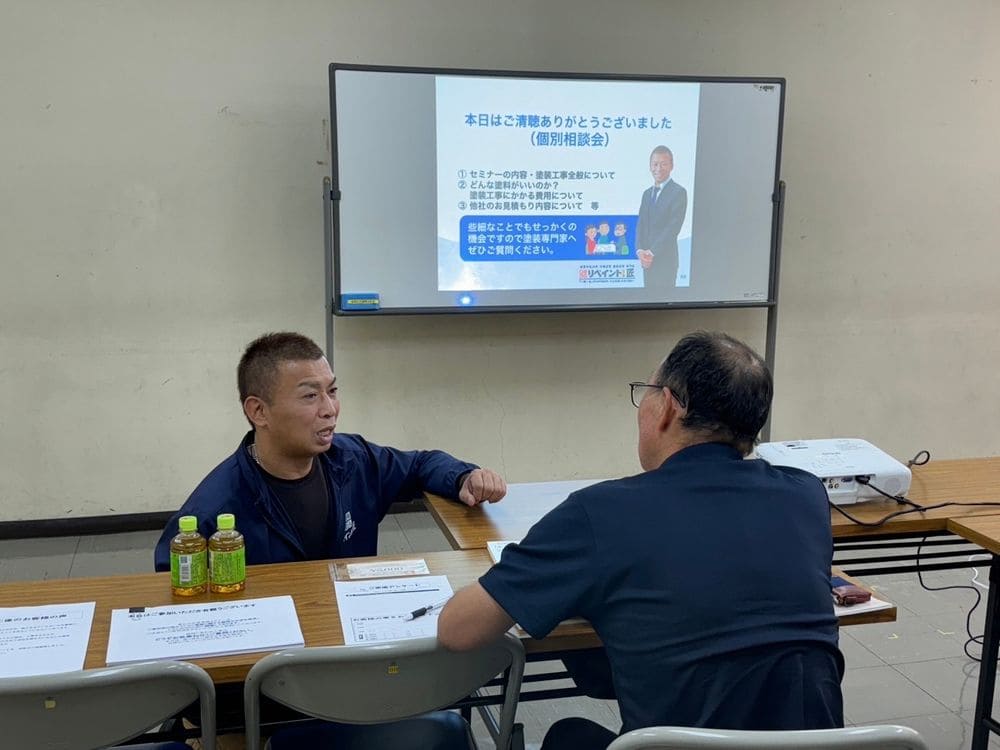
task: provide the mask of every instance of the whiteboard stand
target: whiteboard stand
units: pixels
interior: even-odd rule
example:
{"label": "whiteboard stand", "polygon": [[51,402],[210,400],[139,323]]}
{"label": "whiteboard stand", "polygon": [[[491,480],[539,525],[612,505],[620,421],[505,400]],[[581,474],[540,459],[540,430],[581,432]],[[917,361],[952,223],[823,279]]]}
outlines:
{"label": "whiteboard stand", "polygon": [[325,291],[326,329],[326,357],[331,369],[334,370],[334,309],[335,301],[334,297],[333,256],[333,200],[332,183],[330,177],[324,177],[323,182],[324,247]]}
{"label": "whiteboard stand", "polygon": [[[773,216],[772,259],[769,283],[769,295],[770,303],[767,310],[766,322],[765,363],[774,378],[774,370],[778,304],[780,259],[786,183],[779,180],[777,191],[772,198],[773,206]],[[773,407],[772,400],[772,409],[765,424],[760,433],[761,442],[769,442]]]}

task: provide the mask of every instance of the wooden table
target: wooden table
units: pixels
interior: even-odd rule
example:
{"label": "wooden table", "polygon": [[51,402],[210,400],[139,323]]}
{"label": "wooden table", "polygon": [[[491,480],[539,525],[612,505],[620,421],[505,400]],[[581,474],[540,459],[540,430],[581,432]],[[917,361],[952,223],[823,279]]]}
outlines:
{"label": "wooden table", "polygon": [[1000,516],[980,516],[982,517],[953,519],[947,524],[950,531],[982,547],[991,553],[990,575],[984,634],[971,750],[987,750],[990,732],[1000,734],[1000,724],[993,718],[992,711],[996,679],[998,654],[1000,654]]}
{"label": "wooden table", "polygon": [[[152,606],[265,597],[290,594],[293,598],[306,646],[343,645],[344,641],[333,584],[333,566],[343,567],[345,563],[383,561],[423,558],[432,574],[447,575],[455,591],[478,579],[492,564],[486,550],[408,553],[408,554],[346,560],[275,564],[248,567],[247,588],[242,592],[228,595],[208,594],[191,597],[175,597],[171,594],[169,572],[121,576],[33,581],[0,584],[0,606],[23,606],[96,601],[95,613],[84,666],[91,669],[105,666],[111,610],[138,606]],[[551,654],[599,646],[600,642],[590,625],[584,622],[568,622],[560,625],[544,640],[535,640],[520,631],[528,654]],[[261,652],[190,660],[206,669],[215,683],[241,682],[254,663],[265,655]],[[896,608],[842,618],[841,624],[848,625],[896,620]]]}
{"label": "wooden table", "polygon": [[[306,646],[343,645],[344,641],[332,579],[331,560],[254,566],[248,567],[247,588],[242,592],[228,595],[208,594],[191,597],[175,597],[171,594],[169,573],[22,582],[0,584],[0,606],[21,606],[96,601],[96,607],[84,668],[105,667],[111,610],[139,606],[153,606],[275,596],[289,594],[293,597]],[[462,552],[441,552],[385,556],[381,558],[356,558],[358,562],[423,558],[432,574],[446,574],[455,591],[473,582],[490,567],[491,561],[485,550]],[[527,653],[556,652],[599,646],[601,642],[588,624],[580,622],[560,625],[545,640],[535,640],[523,635]],[[216,683],[241,682],[252,665],[265,653],[255,653],[190,660],[206,669]]]}
{"label": "wooden table", "polygon": [[[834,538],[862,537],[880,533],[916,534],[948,530],[949,520],[1000,514],[1000,457],[933,461],[926,465],[912,467],[912,482],[907,498],[925,507],[951,501],[958,504],[894,518],[878,528],[859,526],[838,512],[830,510]],[[894,511],[905,508],[887,499],[844,506],[844,510],[862,521],[873,522]],[[974,505],[983,502],[999,503],[993,506]]]}
{"label": "wooden table", "polygon": [[[1000,506],[977,506],[968,504],[979,502],[1000,502],[1000,457],[988,458],[933,461],[926,465],[913,467],[913,478],[908,497],[920,505],[934,505],[944,502],[956,502],[960,505],[904,515],[875,528],[858,525],[831,508],[831,520],[834,538],[866,537],[875,534],[911,534],[947,530],[949,519],[996,514],[1000,514]],[[499,502],[473,508],[433,495],[427,495],[426,505],[454,549],[483,549],[490,540],[521,540],[532,525],[563,499],[549,496],[539,498],[523,493],[505,498]],[[887,499],[844,506],[845,511],[862,521],[873,522],[903,507]]]}

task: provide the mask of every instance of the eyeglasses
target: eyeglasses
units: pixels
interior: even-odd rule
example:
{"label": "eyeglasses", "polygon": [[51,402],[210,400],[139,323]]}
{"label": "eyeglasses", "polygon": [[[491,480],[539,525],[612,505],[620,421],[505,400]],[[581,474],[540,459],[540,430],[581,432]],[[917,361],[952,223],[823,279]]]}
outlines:
{"label": "eyeglasses", "polygon": [[636,381],[638,382],[629,382],[631,403],[638,409],[641,400],[641,396],[637,397],[637,389],[642,388],[650,388],[661,389],[665,386],[645,383]]}
{"label": "eyeglasses", "polygon": [[656,384],[650,384],[636,381],[628,384],[630,388],[630,396],[632,404],[638,409],[641,397],[637,398],[637,388],[652,388],[660,390],[665,389],[676,399],[679,405],[683,408],[686,406],[683,400],[680,399],[675,392],[667,386]]}

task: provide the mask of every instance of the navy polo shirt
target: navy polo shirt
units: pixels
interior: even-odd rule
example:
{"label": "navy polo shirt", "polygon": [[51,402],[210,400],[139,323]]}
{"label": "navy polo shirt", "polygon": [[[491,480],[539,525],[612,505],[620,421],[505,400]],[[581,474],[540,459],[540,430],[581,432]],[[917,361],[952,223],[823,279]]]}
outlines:
{"label": "navy polo shirt", "polygon": [[844,672],[830,590],[832,539],[826,492],[817,478],[799,470],[771,466],[762,460],[745,460],[732,446],[707,442],[678,451],[654,471],[582,488],[539,521],[521,543],[505,548],[500,562],[479,580],[488,593],[534,638],[543,638],[562,620],[579,615],[590,621],[607,650],[625,730],[656,725],[706,726],[716,728],[769,729],[823,728],[843,725],[839,680]]}

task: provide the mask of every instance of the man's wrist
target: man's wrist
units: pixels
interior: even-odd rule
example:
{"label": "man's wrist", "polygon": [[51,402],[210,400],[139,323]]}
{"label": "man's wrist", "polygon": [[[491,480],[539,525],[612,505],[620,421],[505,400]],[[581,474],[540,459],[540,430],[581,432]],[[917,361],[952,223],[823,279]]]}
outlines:
{"label": "man's wrist", "polygon": [[454,491],[454,495],[456,498],[458,497],[466,479],[475,469],[469,469],[459,475],[456,480]]}

